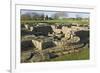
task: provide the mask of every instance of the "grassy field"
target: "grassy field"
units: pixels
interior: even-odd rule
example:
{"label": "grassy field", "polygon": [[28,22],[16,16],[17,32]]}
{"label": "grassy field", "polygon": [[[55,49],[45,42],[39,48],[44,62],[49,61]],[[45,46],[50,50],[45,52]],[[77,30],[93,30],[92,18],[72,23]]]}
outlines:
{"label": "grassy field", "polygon": [[88,60],[89,58],[89,48],[84,48],[83,50],[78,53],[67,54],[53,59],[48,60],[50,61],[62,61],[75,60]]}
{"label": "grassy field", "polygon": [[53,20],[22,20],[21,22],[22,24],[29,23],[74,23],[85,24],[89,24],[89,21],[83,20],[79,20],[73,19],[75,20],[71,19],[60,19],[56,20],[57,19]]}

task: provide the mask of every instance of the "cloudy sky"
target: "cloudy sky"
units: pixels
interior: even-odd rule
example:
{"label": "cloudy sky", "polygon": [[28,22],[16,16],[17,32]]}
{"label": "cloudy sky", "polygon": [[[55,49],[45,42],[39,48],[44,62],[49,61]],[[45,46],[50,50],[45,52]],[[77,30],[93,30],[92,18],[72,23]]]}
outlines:
{"label": "cloudy sky", "polygon": [[34,13],[48,15],[50,17],[54,15],[54,14],[58,14],[58,15],[67,17],[68,18],[73,18],[80,17],[85,18],[89,18],[90,14],[86,12],[63,12],[57,11],[59,12],[55,11],[43,11],[37,10],[39,11],[35,10],[26,10],[28,9],[24,10],[26,9],[21,9],[21,15],[24,14],[29,14]]}

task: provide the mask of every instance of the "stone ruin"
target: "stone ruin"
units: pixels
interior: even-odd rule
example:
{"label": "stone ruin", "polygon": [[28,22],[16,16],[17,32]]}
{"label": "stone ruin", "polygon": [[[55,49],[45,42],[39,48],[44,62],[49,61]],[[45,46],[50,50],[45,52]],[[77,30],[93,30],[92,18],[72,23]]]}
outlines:
{"label": "stone ruin", "polygon": [[[88,43],[89,45],[89,28],[85,27],[75,26],[68,27],[66,26],[62,26],[48,25],[50,26],[44,25],[46,26],[36,26],[32,27],[31,25],[30,29],[28,28],[30,27],[27,27],[25,28],[30,30],[31,33],[32,31],[32,35],[33,35],[36,37],[31,39],[31,43],[30,47],[33,44],[35,48],[37,48],[38,51],[34,51],[35,55],[34,53],[33,59],[32,57],[29,61],[42,61],[49,58],[51,58],[47,56],[50,55],[52,52],[52,57],[54,54],[55,58],[57,56],[59,56],[63,54],[67,54],[75,52],[79,52],[80,48],[80,47],[84,47],[84,44]],[[26,44],[22,42],[21,41],[21,46],[23,46],[23,44]],[[29,44],[25,45],[25,48],[27,45]],[[37,57],[38,59],[38,60],[36,59]],[[53,38],[51,39],[48,38]],[[62,36],[63,34],[63,38]],[[42,35],[42,39],[41,37]],[[62,50],[62,54],[61,52]],[[84,38],[85,37],[87,38]],[[30,42],[29,43],[30,45]],[[39,58],[40,57],[42,58]]]}

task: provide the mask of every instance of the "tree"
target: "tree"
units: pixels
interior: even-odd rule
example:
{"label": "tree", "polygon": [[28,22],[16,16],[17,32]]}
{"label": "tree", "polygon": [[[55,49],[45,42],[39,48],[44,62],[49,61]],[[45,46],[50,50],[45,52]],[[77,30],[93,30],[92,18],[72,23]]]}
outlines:
{"label": "tree", "polygon": [[44,20],[44,14],[41,14],[40,18],[42,19],[40,20]]}
{"label": "tree", "polygon": [[21,15],[21,20],[30,20],[31,19],[30,15],[26,14],[28,15],[23,15],[25,14]]}
{"label": "tree", "polygon": [[48,16],[47,14],[45,18],[47,21],[49,17]]}

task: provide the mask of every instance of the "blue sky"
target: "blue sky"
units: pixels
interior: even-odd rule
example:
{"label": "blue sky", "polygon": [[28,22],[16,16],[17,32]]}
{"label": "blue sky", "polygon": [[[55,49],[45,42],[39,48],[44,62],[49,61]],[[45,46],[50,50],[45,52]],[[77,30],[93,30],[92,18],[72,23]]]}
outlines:
{"label": "blue sky", "polygon": [[[46,11],[34,10],[30,10],[26,9],[25,11],[25,9],[21,9],[21,14],[31,13],[35,13],[47,15],[50,17],[54,15],[56,13],[62,13],[60,11],[56,12],[58,11]],[[86,12],[63,12],[65,16],[66,15],[65,17],[72,18],[80,17],[85,18],[89,18],[90,14]]]}

